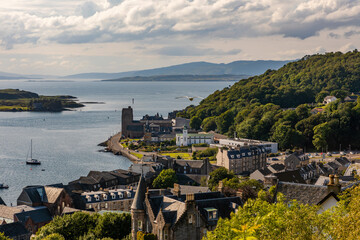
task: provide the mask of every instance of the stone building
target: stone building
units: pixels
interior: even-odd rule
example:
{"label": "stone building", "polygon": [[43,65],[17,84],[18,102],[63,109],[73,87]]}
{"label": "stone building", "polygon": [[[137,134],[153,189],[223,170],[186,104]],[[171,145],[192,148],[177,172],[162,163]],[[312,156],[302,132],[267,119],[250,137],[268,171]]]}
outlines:
{"label": "stone building", "polygon": [[185,126],[182,134],[176,134],[176,145],[179,146],[189,146],[193,144],[200,144],[202,143],[209,144],[209,145],[214,143],[214,138],[213,134],[209,134],[203,133],[204,134],[196,133],[188,133],[188,130]]}
{"label": "stone building", "polygon": [[235,173],[236,174],[249,174],[253,172],[258,169],[264,169],[266,166],[266,159],[267,155],[266,151],[264,147],[256,146],[248,146],[246,147],[241,147],[237,149],[233,149],[229,150],[219,148],[217,155],[217,165],[222,166]]}
{"label": "stone building", "polygon": [[143,138],[146,132],[149,133],[153,133],[164,134],[172,132],[172,119],[163,119],[163,117],[158,114],[154,116],[145,115],[142,119],[137,121],[133,119],[133,110],[130,106],[127,108],[122,108],[122,120],[121,129],[123,137],[128,138]]}
{"label": "stone building", "polygon": [[84,210],[93,210],[96,212],[103,210],[110,210],[130,212],[130,208],[132,204],[135,193],[132,189],[113,189],[115,190],[97,191],[85,192],[81,194],[81,198],[83,203]]}
{"label": "stone building", "polygon": [[174,195],[168,196],[150,196],[146,189],[145,181],[142,176],[131,208],[132,222],[132,237],[136,240],[138,231],[148,232],[155,234],[159,240],[184,240],[201,239],[206,235],[207,231],[215,229],[217,222],[219,218],[229,218],[231,212],[235,212],[242,204],[240,197],[225,197],[219,192],[211,192],[190,194],[182,195],[178,184],[174,186]]}

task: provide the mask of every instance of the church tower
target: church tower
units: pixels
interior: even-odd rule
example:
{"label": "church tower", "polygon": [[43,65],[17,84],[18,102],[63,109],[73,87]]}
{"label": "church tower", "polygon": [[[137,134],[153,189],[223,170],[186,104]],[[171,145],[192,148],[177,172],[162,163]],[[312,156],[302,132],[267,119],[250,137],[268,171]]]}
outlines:
{"label": "church tower", "polygon": [[131,208],[132,228],[132,239],[135,240],[137,239],[137,232],[140,231],[145,231],[145,209],[144,205],[146,190],[146,183],[144,178],[143,175],[141,175],[137,189]]}
{"label": "church tower", "polygon": [[127,126],[131,124],[133,120],[133,110],[130,105],[128,108],[123,108],[122,111],[122,125],[121,127],[122,135],[126,137],[129,137],[129,134],[127,130]]}

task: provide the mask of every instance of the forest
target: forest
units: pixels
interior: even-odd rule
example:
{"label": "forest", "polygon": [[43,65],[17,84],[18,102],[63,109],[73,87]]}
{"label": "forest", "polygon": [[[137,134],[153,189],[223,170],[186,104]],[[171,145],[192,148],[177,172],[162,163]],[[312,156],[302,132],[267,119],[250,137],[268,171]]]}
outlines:
{"label": "forest", "polygon": [[[215,92],[200,102],[198,106],[191,105],[179,113],[178,116],[190,118],[193,128],[201,128],[205,131],[215,130],[222,134],[244,138],[274,141],[279,143],[279,148],[283,150],[287,149],[302,148],[308,150],[339,150],[340,144],[346,149],[360,149],[360,105],[359,100],[352,102],[344,102],[344,98],[350,95],[357,95],[360,90],[360,53],[355,49],[354,51],[345,53],[338,52],[305,56],[301,59],[287,64],[278,70],[268,70],[263,74],[238,81],[234,85]],[[323,101],[326,96],[335,96],[338,100],[324,106]],[[315,114],[310,111],[315,108],[320,108],[324,111]]]}

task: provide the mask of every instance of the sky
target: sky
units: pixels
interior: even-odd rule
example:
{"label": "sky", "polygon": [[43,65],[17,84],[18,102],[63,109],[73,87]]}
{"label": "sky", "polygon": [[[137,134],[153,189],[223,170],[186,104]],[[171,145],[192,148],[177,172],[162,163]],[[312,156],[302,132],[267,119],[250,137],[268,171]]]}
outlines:
{"label": "sky", "polygon": [[346,52],[360,47],[360,1],[356,0],[184,0],[98,0],[94,1],[80,0],[3,0],[0,4],[0,71],[27,74],[41,74],[64,75],[88,72],[119,72],[154,68],[196,61],[204,61],[218,63],[227,63],[238,60],[290,60],[313,54],[339,51]]}

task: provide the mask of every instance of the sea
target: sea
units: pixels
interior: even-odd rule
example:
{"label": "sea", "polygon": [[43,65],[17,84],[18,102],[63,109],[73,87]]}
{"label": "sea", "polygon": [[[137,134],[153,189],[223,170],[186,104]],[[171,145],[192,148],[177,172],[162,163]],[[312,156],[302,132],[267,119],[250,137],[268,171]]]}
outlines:
{"label": "sea", "polygon": [[[176,98],[184,96],[196,96],[205,97],[217,90],[228,87],[234,83],[225,81],[199,82],[109,82],[94,80],[69,81],[47,80],[0,80],[0,89],[12,88],[34,92],[40,95],[71,95],[78,98],[79,102],[87,102],[85,107],[70,111],[64,111],[60,113],[38,112],[0,112],[0,182],[9,185],[9,189],[0,189],[0,196],[7,205],[16,205],[16,201],[23,187],[31,185],[46,185],[60,183],[66,184],[88,174],[90,170],[104,171],[118,169],[128,169],[131,165],[131,161],[124,157],[102,152],[98,144],[105,141],[111,136],[121,131],[121,109],[130,106],[134,109],[134,119],[139,119],[146,114],[153,115],[158,113],[167,119],[168,113],[174,110],[180,110],[191,104],[197,105],[202,100],[196,97],[192,102],[185,98]],[[40,166],[26,165],[25,161],[30,154],[30,143],[32,139],[32,156],[42,162]]]}

